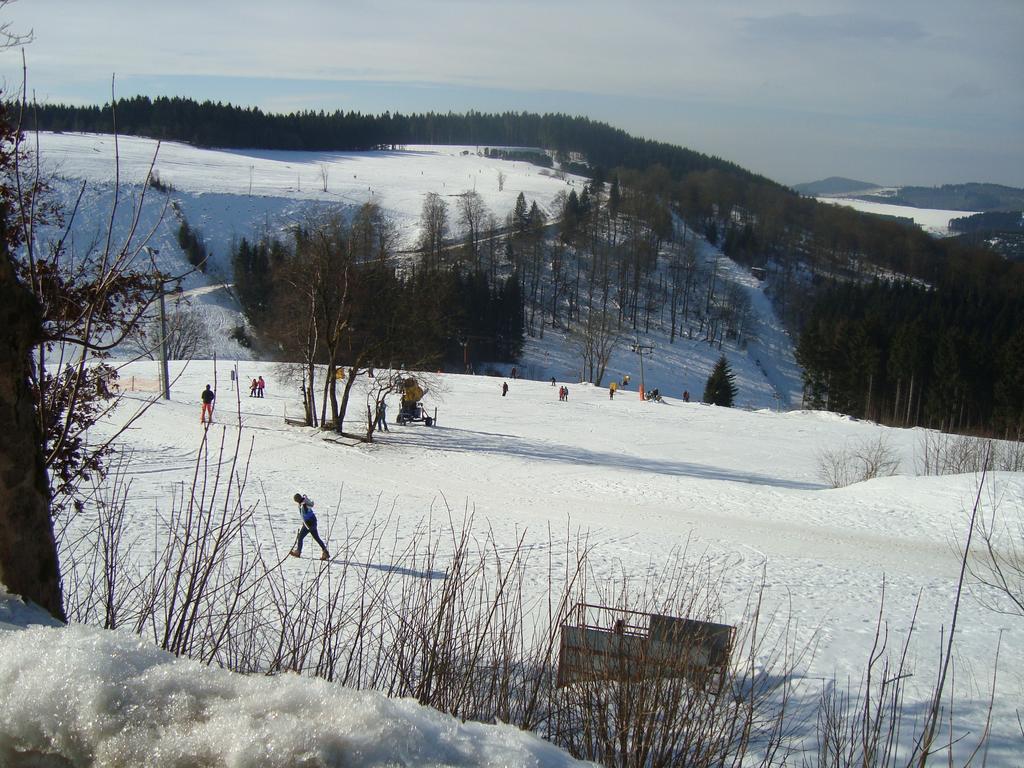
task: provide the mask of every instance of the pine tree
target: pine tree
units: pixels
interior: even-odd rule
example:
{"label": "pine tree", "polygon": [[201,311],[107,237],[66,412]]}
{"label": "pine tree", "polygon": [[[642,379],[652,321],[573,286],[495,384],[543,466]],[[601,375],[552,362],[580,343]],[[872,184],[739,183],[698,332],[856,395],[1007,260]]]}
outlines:
{"label": "pine tree", "polygon": [[618,215],[621,204],[621,193],[618,176],[613,178],[609,194],[608,207],[610,215],[614,218]]}
{"label": "pine tree", "polygon": [[732,407],[737,390],[734,380],[734,376],[724,355],[720,357],[706,383],[703,400],[706,403],[727,407]]}
{"label": "pine tree", "polygon": [[529,217],[528,210],[524,194],[521,191],[517,196],[513,212],[513,223],[515,228],[516,234],[520,235],[524,234],[529,224]]}

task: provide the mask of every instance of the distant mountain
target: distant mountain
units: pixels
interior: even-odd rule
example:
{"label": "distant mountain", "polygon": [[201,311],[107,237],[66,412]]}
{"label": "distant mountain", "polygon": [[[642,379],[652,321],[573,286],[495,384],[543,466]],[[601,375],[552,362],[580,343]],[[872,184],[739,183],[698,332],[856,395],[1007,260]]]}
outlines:
{"label": "distant mountain", "polygon": [[792,188],[799,193],[806,196],[835,195],[858,193],[879,189],[881,185],[842,177],[829,177],[822,180],[795,185]]}
{"label": "distant mountain", "polygon": [[940,187],[900,187],[894,195],[878,196],[866,194],[858,195],[860,199],[921,208],[978,212],[997,211],[1018,211],[1024,208],[1024,189],[988,183],[947,184]]}

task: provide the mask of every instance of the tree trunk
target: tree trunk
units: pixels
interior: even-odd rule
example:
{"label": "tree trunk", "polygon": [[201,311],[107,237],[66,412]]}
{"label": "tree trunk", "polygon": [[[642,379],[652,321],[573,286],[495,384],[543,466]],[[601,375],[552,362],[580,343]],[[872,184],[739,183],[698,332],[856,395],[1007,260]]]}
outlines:
{"label": "tree trunk", "polygon": [[60,620],[64,620],[57,552],[49,510],[50,494],[42,456],[42,443],[33,415],[32,397],[28,383],[31,348],[40,340],[41,320],[39,309],[30,292],[17,282],[7,253],[0,255],[0,431],[5,437],[0,443],[0,580],[10,591],[38,604]]}

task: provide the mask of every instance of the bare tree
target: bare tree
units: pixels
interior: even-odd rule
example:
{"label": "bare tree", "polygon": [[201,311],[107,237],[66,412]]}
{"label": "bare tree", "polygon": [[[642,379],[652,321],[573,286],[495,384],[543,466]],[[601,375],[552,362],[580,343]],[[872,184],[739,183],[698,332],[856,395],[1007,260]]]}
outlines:
{"label": "bare tree", "polygon": [[374,260],[384,262],[390,257],[398,240],[398,231],[394,222],[376,202],[366,202],[359,208],[351,223],[350,245],[353,259],[358,263],[366,263]]}
{"label": "bare tree", "polygon": [[428,269],[437,268],[441,262],[444,242],[448,234],[448,208],[447,203],[438,193],[430,192],[425,196],[420,219],[421,235],[420,233],[419,247],[423,254],[424,262]]}
{"label": "bare tree", "polygon": [[[105,363],[113,350],[137,333],[142,319],[168,279],[158,270],[146,245],[167,209],[166,201],[153,230],[142,231],[140,222],[151,175],[159,149],[158,143],[141,189],[128,204],[127,225],[115,227],[119,209],[125,206],[126,191],[116,181],[112,191],[109,220],[99,239],[81,249],[71,234],[85,185],[80,186],[75,204],[65,216],[50,199],[49,188],[41,176],[38,139],[34,156],[22,150],[20,130],[11,134],[11,164],[3,185],[12,190],[13,219],[18,231],[19,256],[13,263],[18,276],[42,308],[43,336],[34,349],[30,381],[35,397],[35,418],[44,442],[44,461],[51,485],[51,513],[56,517],[65,511],[73,511],[80,484],[94,474],[102,476],[115,434],[98,443],[87,439],[90,427],[119,404],[116,369]],[[119,165],[117,132],[114,136],[115,168]],[[30,107],[23,96],[20,109],[24,115]],[[53,225],[63,223],[62,231]]]}
{"label": "bare tree", "polygon": [[[71,263],[62,259],[75,210],[62,237],[49,243],[38,232],[56,211],[47,199],[47,187],[40,174],[38,156],[34,160],[24,151],[19,119],[12,118],[10,102],[0,99],[0,424],[5,436],[0,449],[0,579],[8,588],[41,605],[59,619],[64,617],[53,515],[60,512],[61,504],[74,498],[80,483],[91,474],[102,476],[110,441],[94,443],[85,440],[88,429],[117,403],[111,387],[117,372],[99,362],[134,329],[153,295],[154,276],[134,269],[147,237],[135,237],[147,184],[135,202],[126,239],[116,244],[113,227],[120,186],[115,185],[111,216],[103,246]],[[8,45],[25,40],[2,25],[0,35]],[[22,80],[21,116],[28,107]]]}
{"label": "bare tree", "polygon": [[0,427],[5,437],[0,443],[0,581],[15,594],[37,603],[59,619],[64,620],[56,546],[49,512],[50,492],[42,456],[42,438],[33,415],[33,395],[28,383],[32,347],[42,340],[42,315],[33,295],[16,277],[11,250],[14,229],[10,227],[10,208],[5,204],[0,207],[0,232],[2,236],[0,260]]}
{"label": "bare tree", "polygon": [[366,391],[366,411],[367,415],[366,428],[366,441],[372,441],[373,435],[376,430],[376,417],[388,396],[402,391],[402,382],[409,377],[409,373],[402,370],[390,369],[376,369],[374,376],[369,382]]}
{"label": "bare tree", "polygon": [[[210,356],[212,342],[204,318],[196,309],[183,304],[179,308],[171,311],[166,317],[166,337],[165,342],[168,360],[190,360]],[[146,319],[133,345],[141,354],[150,359],[157,359],[163,329],[159,318],[150,316]]]}
{"label": "bare tree", "polygon": [[321,181],[322,191],[326,193],[328,190],[328,186],[329,166],[325,163],[321,163],[319,167],[319,172]]}
{"label": "bare tree", "polygon": [[332,213],[321,218],[308,221],[297,231],[294,252],[286,267],[284,279],[293,290],[284,292],[284,302],[290,305],[297,302],[304,311],[297,315],[305,329],[304,357],[307,366],[310,404],[315,404],[315,364],[322,354],[326,369],[320,421],[327,422],[326,408],[330,404],[330,423],[340,430],[336,381],[341,344],[349,325],[351,309],[348,299],[352,257],[349,233],[339,215]]}
{"label": "bare tree", "polygon": [[611,313],[594,309],[588,312],[583,323],[576,326],[573,334],[574,344],[581,358],[583,378],[600,387],[609,361],[613,352],[620,340],[615,316]]}
{"label": "bare tree", "polygon": [[458,207],[458,218],[459,226],[465,237],[466,249],[470,260],[475,266],[479,267],[479,244],[481,233],[487,219],[488,209],[481,195],[474,190],[468,190],[459,196]]}

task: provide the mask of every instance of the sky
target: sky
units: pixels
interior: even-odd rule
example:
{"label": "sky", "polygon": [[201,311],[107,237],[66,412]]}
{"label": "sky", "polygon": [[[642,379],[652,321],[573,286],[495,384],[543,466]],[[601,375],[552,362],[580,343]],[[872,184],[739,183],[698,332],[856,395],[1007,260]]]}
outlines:
{"label": "sky", "polygon": [[[180,0],[174,4],[115,0],[22,0],[0,5],[0,18],[13,32],[33,34],[25,47],[29,90],[40,102],[103,103],[116,95],[177,95],[218,100],[277,112],[304,109],[379,111],[555,111],[589,116],[641,136],[670,142],[727,159],[788,185],[836,175],[887,185],[985,181],[1024,187],[1024,46],[1024,4],[1018,0],[901,0],[886,2],[871,0],[733,0],[725,4],[681,0],[639,0],[631,3],[573,0],[487,2],[471,0],[337,2],[309,0],[280,3]],[[0,53],[0,76],[8,90],[20,87],[22,62],[18,49]]]}

